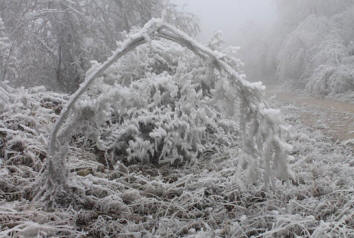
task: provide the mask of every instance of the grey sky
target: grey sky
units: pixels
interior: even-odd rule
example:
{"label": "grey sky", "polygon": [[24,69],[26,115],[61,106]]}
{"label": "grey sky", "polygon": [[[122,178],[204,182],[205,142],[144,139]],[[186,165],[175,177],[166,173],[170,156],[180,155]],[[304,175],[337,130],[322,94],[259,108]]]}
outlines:
{"label": "grey sky", "polygon": [[215,31],[220,30],[224,33],[225,40],[229,43],[235,43],[235,38],[241,34],[243,29],[244,30],[249,27],[261,26],[263,27],[269,25],[276,17],[275,8],[272,0],[172,0],[172,2],[185,7],[185,9],[197,15],[200,20],[202,32],[201,37],[203,41],[209,38]]}

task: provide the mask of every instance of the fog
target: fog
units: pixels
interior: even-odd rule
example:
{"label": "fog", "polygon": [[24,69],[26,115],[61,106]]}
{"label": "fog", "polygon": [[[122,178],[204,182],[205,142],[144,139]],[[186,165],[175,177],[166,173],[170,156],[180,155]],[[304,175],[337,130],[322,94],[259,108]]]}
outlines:
{"label": "fog", "polygon": [[210,38],[215,31],[222,31],[226,42],[230,44],[234,44],[240,42],[242,35],[247,33],[248,29],[261,28],[267,28],[273,24],[276,19],[276,8],[273,0],[220,0],[216,1],[212,0],[173,0],[173,2],[181,8],[194,14],[199,18],[201,29],[200,40],[205,41]]}
{"label": "fog", "polygon": [[265,67],[263,59],[268,57],[271,53],[268,46],[268,41],[269,35],[273,30],[274,26],[278,21],[278,11],[274,0],[221,0],[217,1],[209,0],[172,0],[181,9],[196,15],[199,21],[201,31],[197,39],[206,44],[216,31],[221,31],[226,44],[241,47],[237,57],[241,59],[245,64],[244,70],[250,81],[264,81],[273,78],[274,67],[270,69]]}
{"label": "fog", "polygon": [[111,237],[305,237],[354,237],[354,54],[354,0],[62,0],[0,0],[0,238],[13,237],[90,237],[94,238]]}

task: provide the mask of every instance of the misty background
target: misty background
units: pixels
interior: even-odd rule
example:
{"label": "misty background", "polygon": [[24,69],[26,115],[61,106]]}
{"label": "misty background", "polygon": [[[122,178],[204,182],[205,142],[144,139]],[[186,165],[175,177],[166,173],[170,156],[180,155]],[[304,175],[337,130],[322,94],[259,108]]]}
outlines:
{"label": "misty background", "polygon": [[259,71],[260,57],[267,57],[264,52],[262,56],[256,53],[264,50],[259,48],[264,48],[269,34],[274,27],[278,18],[278,14],[275,1],[273,0],[266,0],[262,1],[256,0],[222,0],[218,1],[204,0],[172,0],[179,8],[196,15],[199,20],[200,28],[201,32],[198,36],[198,40],[206,43],[217,31],[221,31],[226,45],[240,46],[240,50],[237,56],[245,63],[244,69],[249,80],[254,81],[269,81],[272,76]]}
{"label": "misty background", "polygon": [[200,41],[207,41],[217,31],[222,31],[225,41],[230,44],[241,43],[243,42],[243,37],[251,31],[258,30],[265,30],[270,28],[274,24],[277,17],[276,5],[273,0],[265,0],[261,1],[257,0],[221,0],[217,1],[207,0],[173,0],[173,2],[183,9],[196,15],[199,19],[201,29],[201,33],[199,37]]}
{"label": "misty background", "polygon": [[353,57],[354,51],[354,0],[348,0],[338,1],[334,0],[312,1],[302,0],[291,1],[281,0],[235,0],[206,1],[200,0],[173,0],[179,7],[196,15],[199,19],[201,32],[198,39],[206,43],[217,30],[222,31],[225,43],[242,47],[237,55],[245,64],[244,69],[249,81],[261,81],[272,84],[277,83],[319,95],[327,95],[337,97],[342,94],[351,95],[348,100],[353,100],[354,83],[353,70],[354,61]]}
{"label": "misty background", "polygon": [[292,1],[280,0],[137,0],[94,1],[82,0],[77,2],[41,1],[0,0],[0,77],[16,85],[26,86],[45,85],[48,89],[73,92],[84,79],[87,71],[92,65],[92,61],[103,62],[117,46],[117,42],[124,40],[130,34],[143,26],[152,18],[160,18],[165,11],[166,21],[207,45],[217,31],[221,31],[225,45],[239,46],[240,50],[234,55],[245,63],[243,69],[249,81],[262,81],[268,84],[279,84],[321,95],[351,94],[354,90],[353,76],[354,29],[354,0],[296,0]]}

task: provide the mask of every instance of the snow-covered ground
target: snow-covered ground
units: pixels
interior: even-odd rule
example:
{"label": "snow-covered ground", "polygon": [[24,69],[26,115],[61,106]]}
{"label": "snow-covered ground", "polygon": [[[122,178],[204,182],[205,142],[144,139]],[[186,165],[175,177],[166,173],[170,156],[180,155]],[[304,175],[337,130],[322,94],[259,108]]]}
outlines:
{"label": "snow-covered ground", "polygon": [[[353,147],[346,145],[336,138],[324,134],[326,126],[325,121],[328,117],[323,108],[314,109],[309,106],[283,100],[272,96],[272,104],[276,107],[280,107],[286,122],[291,127],[288,142],[293,145],[292,158],[289,163],[296,179],[292,182],[277,181],[270,190],[264,190],[263,184],[249,185],[245,183],[245,176],[240,168],[239,147],[232,148],[227,153],[211,154],[206,153],[204,159],[179,168],[166,165],[158,167],[147,164],[138,164],[127,167],[119,163],[113,171],[108,170],[95,160],[93,154],[80,148],[71,148],[68,164],[71,172],[71,178],[91,199],[80,203],[81,207],[58,208],[48,211],[39,204],[30,203],[27,191],[32,189],[31,184],[39,173],[37,164],[44,162],[37,159],[23,161],[15,160],[10,163],[4,163],[0,168],[0,237],[236,237],[354,237],[354,162]],[[52,121],[58,107],[57,102],[62,98],[57,95],[52,95],[41,101],[41,105],[48,108],[39,110],[35,116],[46,119],[43,115],[48,112]],[[10,121],[3,115],[1,119],[2,132],[12,133],[16,122]],[[324,123],[307,123],[303,118],[309,111],[320,118]],[[29,130],[30,123],[25,127],[19,126],[21,133],[28,133],[33,139],[36,132]],[[33,150],[38,152],[45,148],[45,142],[38,142]],[[30,122],[29,117],[23,118],[17,114],[19,125],[23,125],[24,121]],[[22,153],[19,144],[14,143],[13,153]],[[41,121],[44,126],[51,128],[51,121]],[[24,107],[23,115],[29,110]],[[11,128],[3,129],[10,124]]]}

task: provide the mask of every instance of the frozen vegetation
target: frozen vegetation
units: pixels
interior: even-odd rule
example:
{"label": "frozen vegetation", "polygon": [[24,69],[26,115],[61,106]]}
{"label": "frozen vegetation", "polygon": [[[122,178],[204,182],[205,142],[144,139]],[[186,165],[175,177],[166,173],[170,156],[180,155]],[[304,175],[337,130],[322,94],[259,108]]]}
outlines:
{"label": "frozen vegetation", "polygon": [[[56,198],[61,205],[46,210],[41,202],[32,203],[33,184],[39,176],[47,158],[47,137],[64,104],[68,101],[68,96],[49,92],[40,87],[28,90],[12,89],[7,86],[9,102],[1,114],[1,194],[0,222],[1,237],[156,237],[325,237],[352,237],[354,229],[353,186],[353,151],[350,147],[334,141],[321,133],[320,129],[314,129],[302,125],[299,117],[303,108],[277,102],[272,102],[283,111],[285,122],[290,126],[288,141],[292,146],[289,165],[295,175],[293,182],[276,180],[273,189],[265,190],[262,182],[250,184],[242,156],[239,134],[220,132],[223,136],[219,136],[218,130],[233,131],[237,126],[230,123],[219,121],[221,127],[214,123],[214,133],[210,132],[208,143],[221,143],[217,146],[209,145],[208,149],[203,151],[197,160],[191,160],[184,166],[168,163],[156,164],[147,162],[117,161],[110,170],[103,160],[104,153],[98,151],[84,133],[72,137],[66,161],[70,182],[76,185],[76,199],[82,199],[79,195],[84,192],[86,200],[75,201],[71,198],[63,197]],[[159,130],[149,136],[166,136],[166,132]],[[142,117],[138,116],[130,122],[133,132],[138,130],[133,122]],[[143,130],[137,135],[143,138]]]}
{"label": "frozen vegetation", "polygon": [[[344,0],[339,4],[334,0],[314,1],[297,0],[287,4],[285,0],[275,0],[281,14],[278,23],[285,22],[283,27],[269,33],[268,44],[257,47],[264,57],[257,59],[251,75],[262,75],[278,86],[284,84],[293,91],[266,89],[261,82],[249,82],[243,72],[244,64],[234,55],[245,55],[245,50],[224,45],[221,33],[217,33],[205,45],[194,39],[200,29],[194,15],[181,11],[169,1],[152,0],[78,1],[40,1],[0,0],[0,238],[55,237],[87,237],[91,238],[122,237],[197,237],[201,238],[248,237],[354,237],[354,128],[354,115],[353,36],[350,28],[354,6],[352,1]],[[312,97],[306,94],[344,99],[347,103]],[[271,40],[276,34],[278,41]]]}

